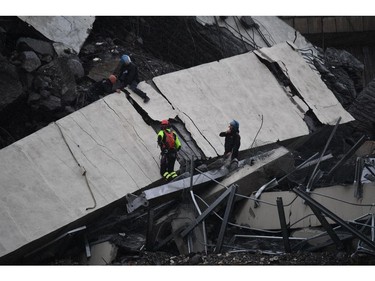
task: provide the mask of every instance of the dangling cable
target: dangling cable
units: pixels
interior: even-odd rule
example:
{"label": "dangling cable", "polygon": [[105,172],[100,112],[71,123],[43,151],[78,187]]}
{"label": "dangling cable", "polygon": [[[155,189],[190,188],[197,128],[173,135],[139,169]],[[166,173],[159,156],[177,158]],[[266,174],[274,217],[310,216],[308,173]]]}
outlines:
{"label": "dangling cable", "polygon": [[97,203],[88,181],[86,171],[84,167],[80,165],[80,164],[73,153],[64,135],[60,126],[57,122],[54,122],[58,128],[61,134],[63,139],[67,146],[73,158],[79,167],[80,168],[82,169],[82,176],[86,177],[85,178],[86,183],[91,195],[94,202],[94,206],[92,207],[87,207],[86,210],[88,210],[96,208]]}
{"label": "dangling cable", "polygon": [[256,139],[259,133],[262,128],[263,124],[263,113],[261,116],[261,123],[260,127],[257,132],[255,137],[254,138],[254,139],[249,149],[252,149]]}

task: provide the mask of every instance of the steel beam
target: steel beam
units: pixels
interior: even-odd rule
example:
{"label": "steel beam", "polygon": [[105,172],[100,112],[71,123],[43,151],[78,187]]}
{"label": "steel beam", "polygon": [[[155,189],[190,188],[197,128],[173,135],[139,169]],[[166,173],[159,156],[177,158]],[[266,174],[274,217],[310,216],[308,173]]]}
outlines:
{"label": "steel beam", "polygon": [[213,180],[221,178],[225,176],[229,173],[228,169],[217,169],[219,170],[214,170],[195,175],[191,178],[186,178],[168,183],[151,189],[146,190],[143,192],[145,200],[150,200],[161,197],[174,192],[181,191],[185,189],[190,188],[191,184],[194,186],[201,184],[206,183]]}
{"label": "steel beam", "polygon": [[149,208],[148,213],[147,223],[148,223],[147,231],[146,236],[146,249],[149,251],[153,251],[154,243],[154,239],[153,230],[155,213],[153,208]]}
{"label": "steel beam", "polygon": [[357,199],[361,199],[363,196],[363,185],[361,180],[363,171],[364,164],[364,160],[360,157],[357,157],[356,162],[356,168],[355,175],[354,184],[356,187],[355,196]]}
{"label": "steel beam", "polygon": [[279,216],[283,239],[284,244],[285,252],[290,253],[291,251],[289,240],[289,236],[286,222],[284,209],[283,202],[281,197],[277,197],[277,207]]}
{"label": "steel beam", "polygon": [[86,257],[89,258],[91,257],[91,251],[89,242],[86,233],[84,236],[85,247]]}
{"label": "steel beam", "polygon": [[295,168],[295,169],[278,180],[275,178],[273,179],[269,182],[265,184],[260,188],[257,191],[254,196],[255,200],[254,201],[254,208],[256,208],[259,206],[259,202],[257,199],[261,196],[262,192],[270,189],[279,185],[280,182],[288,177],[298,170],[303,168],[313,159],[319,154],[317,153],[316,153],[313,155]]}
{"label": "steel beam", "polygon": [[232,184],[231,190],[229,195],[225,212],[221,226],[215,250],[214,252],[217,253],[221,252],[224,236],[226,229],[229,217],[233,208],[234,199],[235,195],[238,185],[234,184],[233,186]]}
{"label": "steel beam", "polygon": [[198,216],[194,222],[188,226],[185,230],[181,232],[181,236],[184,237],[189,233],[201,222],[221,203],[222,203],[225,198],[231,193],[233,187],[231,186],[226,190],[209,206],[202,214]]}
{"label": "steel beam", "polygon": [[348,231],[357,237],[374,250],[375,250],[375,246],[374,242],[369,239],[364,235],[351,226],[343,220],[336,215],[320,204],[315,200],[310,197],[308,193],[307,193],[301,189],[297,188],[293,188],[293,192],[294,192],[303,199],[311,206],[312,205],[324,214],[329,217],[334,221],[339,224]]}
{"label": "steel beam", "polygon": [[307,185],[306,190],[310,191],[312,188],[313,183],[314,185],[314,181],[318,167],[333,137],[336,131],[341,119],[341,117],[339,117],[329,137],[319,159],[309,180]]}
{"label": "steel beam", "polygon": [[49,242],[41,247],[36,249],[29,253],[25,255],[25,257],[29,256],[37,252],[58,241],[66,237],[66,236],[70,236],[78,232],[86,229],[86,226],[82,226],[82,227],[77,228],[69,231],[63,234]]}
{"label": "steel beam", "polygon": [[348,159],[349,159],[360,146],[361,145],[363,144],[365,138],[364,134],[351,148],[331,169],[327,174],[327,176],[331,175],[332,173]]}
{"label": "steel beam", "polygon": [[331,238],[334,242],[339,250],[341,250],[345,247],[344,246],[342,242],[336,233],[326,219],[321,213],[314,205],[310,204],[309,205],[309,206],[313,212],[320,222],[327,232],[327,233]]}

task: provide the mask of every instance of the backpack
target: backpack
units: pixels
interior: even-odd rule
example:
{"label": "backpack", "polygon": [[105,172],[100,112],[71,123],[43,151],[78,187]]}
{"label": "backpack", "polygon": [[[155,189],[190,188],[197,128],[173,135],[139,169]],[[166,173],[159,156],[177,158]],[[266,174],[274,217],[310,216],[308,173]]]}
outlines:
{"label": "backpack", "polygon": [[173,131],[167,132],[169,131],[165,130],[164,129],[165,141],[164,143],[167,149],[170,150],[175,148],[175,140]]}

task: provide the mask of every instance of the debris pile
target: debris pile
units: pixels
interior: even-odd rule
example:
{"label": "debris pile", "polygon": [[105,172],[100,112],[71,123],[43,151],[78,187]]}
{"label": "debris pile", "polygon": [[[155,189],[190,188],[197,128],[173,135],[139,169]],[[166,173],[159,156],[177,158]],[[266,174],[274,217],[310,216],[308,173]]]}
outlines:
{"label": "debris pile", "polygon": [[[235,264],[359,264],[372,263],[371,259],[361,260],[362,255],[374,255],[375,248],[373,204],[375,197],[373,189],[375,178],[372,99],[373,93],[372,82],[365,88],[361,82],[363,65],[345,52],[327,48],[324,55],[322,50],[302,54],[305,60],[309,60],[312,69],[319,72],[323,80],[344,108],[354,116],[355,122],[340,124],[340,117],[334,126],[323,125],[311,106],[303,117],[311,134],[293,139],[286,138],[262,145],[257,144],[241,151],[236,161],[225,161],[221,156],[190,158],[188,153],[178,158],[180,166],[179,176],[168,182],[161,180],[154,182],[86,217],[82,226],[80,221],[74,221],[65,232],[40,247],[34,248],[20,259],[23,264]],[[190,17],[98,17],[90,35],[78,54],[64,46],[58,47],[40,37],[36,38],[14,35],[6,40],[6,44],[14,43],[15,49],[2,48],[3,80],[6,93],[0,114],[5,114],[15,107],[27,108],[28,123],[12,116],[2,120],[0,139],[2,148],[48,123],[88,105],[85,96],[90,85],[101,77],[106,77],[121,54],[127,52],[139,65],[141,78],[152,85],[152,78],[189,67],[254,50],[257,46],[238,38],[222,27],[202,24]],[[284,70],[266,49],[254,51],[263,63],[265,72],[270,70],[279,79],[275,82],[290,90],[289,95],[302,104],[297,87],[287,75],[292,73],[292,69]],[[137,111],[150,127],[155,125],[144,109],[136,103],[130,103]],[[20,122],[26,129],[14,137],[10,131],[15,122]],[[259,25],[250,18],[244,19],[246,27],[259,29]],[[7,19],[10,26],[20,19]],[[176,118],[176,128],[185,126]],[[264,42],[268,47],[273,40]],[[178,133],[186,133],[182,127]],[[113,111],[110,103],[104,102]]]}

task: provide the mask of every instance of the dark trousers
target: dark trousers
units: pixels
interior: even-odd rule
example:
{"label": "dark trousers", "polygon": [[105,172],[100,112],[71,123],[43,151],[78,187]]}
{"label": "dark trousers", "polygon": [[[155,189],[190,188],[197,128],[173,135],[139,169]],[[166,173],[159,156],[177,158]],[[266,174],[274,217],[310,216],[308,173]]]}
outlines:
{"label": "dark trousers", "polygon": [[138,95],[143,99],[145,99],[147,96],[147,94],[141,90],[137,88],[138,83],[135,81],[133,81],[129,86],[129,87],[132,91]]}
{"label": "dark trousers", "polygon": [[165,172],[166,172],[170,173],[174,171],[174,167],[177,155],[176,156],[176,152],[167,152],[169,153],[162,154],[160,165],[160,172],[161,176],[164,176]]}

